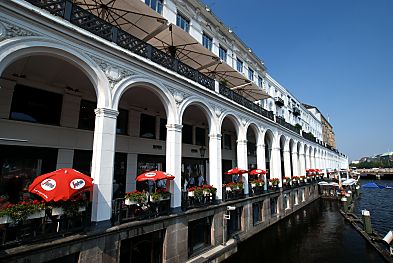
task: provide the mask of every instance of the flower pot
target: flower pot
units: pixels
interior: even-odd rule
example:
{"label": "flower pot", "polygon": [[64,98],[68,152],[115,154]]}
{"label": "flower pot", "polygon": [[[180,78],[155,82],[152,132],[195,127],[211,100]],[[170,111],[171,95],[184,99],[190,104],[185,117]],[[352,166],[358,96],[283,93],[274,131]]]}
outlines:
{"label": "flower pot", "polygon": [[194,191],[190,191],[189,193],[188,191],[188,196],[190,197],[194,197]]}
{"label": "flower pot", "polygon": [[52,216],[56,216],[63,215],[64,213],[63,208],[59,207],[54,207],[51,212]]}
{"label": "flower pot", "polygon": [[165,197],[160,197],[159,201],[160,199],[160,201],[169,200],[170,198],[171,197],[167,197],[163,198]]}
{"label": "flower pot", "polygon": [[45,210],[40,210],[36,212],[33,212],[35,213],[29,215],[27,218],[28,219],[32,219],[43,218],[45,215]]}
{"label": "flower pot", "polygon": [[12,221],[12,219],[7,215],[0,217],[0,224],[4,224],[11,223]]}
{"label": "flower pot", "polygon": [[137,202],[128,198],[126,198],[125,201],[125,205],[132,205],[137,204]]}
{"label": "flower pot", "polygon": [[227,186],[226,189],[226,191],[231,191],[231,188]]}
{"label": "flower pot", "polygon": [[253,188],[257,186],[256,185],[255,183],[251,183],[251,187]]}
{"label": "flower pot", "polygon": [[206,190],[203,190],[203,194],[206,196],[209,196],[210,194],[210,192]]}

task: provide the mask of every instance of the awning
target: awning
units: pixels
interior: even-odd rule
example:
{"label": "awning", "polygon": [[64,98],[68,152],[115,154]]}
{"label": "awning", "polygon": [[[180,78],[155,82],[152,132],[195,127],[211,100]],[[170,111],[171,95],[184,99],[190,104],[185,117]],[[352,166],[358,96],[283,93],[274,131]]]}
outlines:
{"label": "awning", "polygon": [[132,35],[171,55],[192,68],[197,70],[218,81],[225,82],[226,86],[243,96],[252,101],[255,101],[271,97],[254,83],[249,80],[242,74],[231,67],[212,52],[206,48],[189,34],[174,24],[168,24],[167,20],[140,0],[77,0],[76,4],[84,9],[88,10],[102,19],[118,27]]}
{"label": "awning", "polygon": [[142,40],[155,32],[159,31],[167,26],[167,20],[148,6],[143,2],[139,0],[75,0],[74,3],[104,20],[121,29]]}

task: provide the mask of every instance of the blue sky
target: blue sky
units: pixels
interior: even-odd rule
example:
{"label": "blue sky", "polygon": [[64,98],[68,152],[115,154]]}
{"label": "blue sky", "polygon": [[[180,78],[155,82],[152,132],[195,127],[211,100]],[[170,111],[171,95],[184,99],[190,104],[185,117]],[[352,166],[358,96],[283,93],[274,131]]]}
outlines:
{"label": "blue sky", "polygon": [[318,107],[333,125],[338,149],[349,156],[350,160],[355,160],[361,157],[393,150],[393,118],[391,107],[393,100],[393,1],[389,0],[239,0],[203,0],[216,15],[228,26],[264,61],[268,71],[273,77],[303,102]]}

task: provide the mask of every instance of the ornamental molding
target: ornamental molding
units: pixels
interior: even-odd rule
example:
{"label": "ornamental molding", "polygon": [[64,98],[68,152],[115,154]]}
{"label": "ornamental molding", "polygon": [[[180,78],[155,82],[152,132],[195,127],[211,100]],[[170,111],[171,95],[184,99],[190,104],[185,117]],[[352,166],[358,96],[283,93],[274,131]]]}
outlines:
{"label": "ornamental molding", "polygon": [[178,89],[168,85],[164,84],[165,87],[169,90],[173,97],[176,103],[177,107],[179,107],[182,102],[187,98],[191,96],[192,95],[188,93],[183,91],[183,90]]}
{"label": "ornamental molding", "polygon": [[106,60],[103,59],[89,54],[89,55],[92,59],[100,68],[105,74],[109,81],[111,89],[113,89],[116,84],[118,83],[123,79],[129,76],[135,75],[135,72],[133,72],[127,69],[114,64],[110,63]]}
{"label": "ornamental molding", "polygon": [[0,20],[0,41],[11,38],[15,37],[32,36],[38,35],[37,34],[31,31],[14,24]]}

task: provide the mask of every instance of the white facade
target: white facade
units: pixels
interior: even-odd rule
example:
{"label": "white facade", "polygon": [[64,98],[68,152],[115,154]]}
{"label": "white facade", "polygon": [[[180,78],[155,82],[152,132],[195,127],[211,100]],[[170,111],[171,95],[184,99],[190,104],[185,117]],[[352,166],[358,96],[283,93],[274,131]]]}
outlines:
{"label": "white facade", "polygon": [[[139,155],[158,156],[165,159],[166,172],[175,175],[175,180],[169,184],[172,195],[172,208],[179,208],[181,204],[182,176],[184,172],[181,158],[200,159],[195,132],[190,143],[181,143],[185,125],[191,126],[194,131],[198,128],[206,129],[206,181],[218,188],[217,198],[222,200],[223,159],[234,165],[247,170],[252,163],[264,170],[268,164],[270,178],[287,176],[304,175],[307,168],[332,169],[347,168],[348,158],[307,139],[302,136],[255,112],[202,85],[156,63],[89,32],[59,17],[21,0],[1,1],[0,26],[0,146],[48,148],[57,150],[56,167],[72,167],[75,163],[74,153],[81,150],[92,151],[91,175],[94,179],[94,188],[92,220],[96,222],[108,221],[111,217],[115,155],[119,152],[126,155],[126,192],[134,189]],[[295,124],[299,121],[290,116],[288,95],[298,104],[305,119],[299,120],[304,129],[312,132],[319,139],[322,135],[320,122],[303,108],[299,102],[265,72],[263,65],[236,37],[229,37],[225,29],[208,11],[191,7],[184,1],[164,1],[163,16],[176,25],[176,13],[179,11],[190,19],[190,35],[201,41],[202,32],[208,32],[213,38],[213,52],[217,54],[219,44],[227,48],[227,63],[236,68],[236,58],[242,58],[244,71],[250,67],[254,70],[254,81],[258,84],[258,76],[262,77],[270,95],[280,93],[285,102],[283,114],[288,122]],[[24,86],[51,92],[63,96],[59,125],[52,125],[15,120],[12,116],[13,104],[16,97],[15,90],[23,90]],[[94,131],[80,128],[81,101],[90,101],[96,104]],[[156,117],[156,129],[151,139],[141,138],[141,119],[143,114]],[[116,134],[120,109],[128,110],[127,133]],[[247,153],[250,141],[255,147],[255,155]],[[248,193],[248,176],[244,175],[245,193]],[[163,126],[166,130],[166,139],[159,139]],[[271,98],[264,103],[269,111]],[[230,141],[226,144],[227,135],[231,135]],[[191,0],[193,6],[201,3]],[[280,166],[283,155],[284,169]],[[160,127],[161,119],[167,123]]]}

